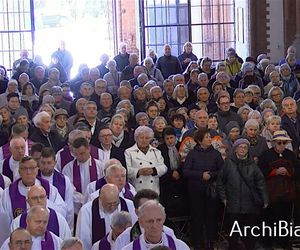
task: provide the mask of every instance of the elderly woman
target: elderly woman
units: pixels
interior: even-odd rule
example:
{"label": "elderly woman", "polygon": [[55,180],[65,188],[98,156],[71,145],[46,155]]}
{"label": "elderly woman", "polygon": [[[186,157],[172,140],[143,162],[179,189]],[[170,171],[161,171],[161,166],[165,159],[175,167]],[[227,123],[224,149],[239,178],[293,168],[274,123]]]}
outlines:
{"label": "elderly woman", "polygon": [[192,104],[192,100],[189,97],[188,90],[186,86],[182,84],[178,84],[175,88],[172,95],[172,99],[170,100],[169,101],[169,106],[170,108],[174,108],[187,107]]}
{"label": "elderly woman", "polygon": [[275,86],[271,88],[268,93],[268,98],[272,100],[274,103],[277,109],[277,113],[280,115],[282,111],[282,101],[284,97],[284,94],[281,88],[277,86]]}
{"label": "elderly woman", "polygon": [[243,138],[247,139],[248,140],[250,144],[249,151],[251,158],[252,156],[254,160],[257,160],[260,155],[266,150],[268,149],[267,143],[265,138],[259,135],[260,134],[259,125],[258,121],[254,119],[249,119],[245,124],[243,134]]}
{"label": "elderly woman", "polygon": [[120,75],[121,73],[117,71],[117,64],[115,60],[109,60],[107,63],[106,67],[108,68],[109,72],[104,75],[103,79],[106,80],[107,84],[107,88],[108,92],[115,96],[117,95],[117,90],[120,84]]}
{"label": "elderly woman", "polygon": [[280,66],[280,75],[282,82],[282,87],[281,87],[284,93],[285,98],[286,97],[288,96],[293,97],[295,92],[296,92],[300,89],[300,85],[297,79],[293,73],[290,67],[287,63],[285,63]]}
{"label": "elderly woman", "polygon": [[45,147],[49,147],[51,148],[56,152],[64,146],[65,142],[61,140],[61,138],[58,133],[54,130],[50,130],[51,126],[51,116],[45,111],[41,111],[34,116],[33,121],[35,128],[34,132],[31,134],[30,139],[34,142],[43,144]]}
{"label": "elderly woman", "polygon": [[[210,132],[205,128],[199,128],[194,135],[194,139],[197,144],[188,154],[185,160],[185,164],[183,168],[183,173],[187,181],[187,186],[191,219],[191,230],[192,238],[191,238],[194,249],[200,249],[199,245],[201,244],[202,234],[207,241],[205,249],[213,249],[213,241],[216,235],[216,229],[217,199],[215,192],[215,184],[218,173],[223,165],[223,160],[221,154],[212,146]],[[197,194],[196,198],[195,200],[195,194]],[[206,230],[203,230],[204,226]]]}
{"label": "elderly woman", "polygon": [[126,99],[119,102],[116,107],[116,113],[123,108],[127,110],[128,112],[128,118],[126,122],[126,125],[130,131],[131,128],[134,128],[136,123],[135,122],[135,117],[134,119],[135,113],[134,106],[132,104],[130,100],[126,100]]}
{"label": "elderly woman", "polygon": [[17,93],[21,96],[19,92],[18,91],[18,82],[14,79],[12,79],[8,81],[7,87],[5,92],[0,95],[0,107],[2,107],[6,105],[7,105],[7,95],[11,93]]}
{"label": "elderly woman", "polygon": [[158,85],[158,86],[162,87],[164,79],[162,74],[160,70],[155,67],[153,60],[151,57],[146,57],[144,61],[143,60],[143,65],[146,67],[148,75],[155,79]]}
{"label": "elderly woman", "polygon": [[136,191],[143,189],[152,189],[158,193],[160,192],[159,183],[159,178],[167,172],[167,168],[164,163],[164,160],[159,150],[151,146],[150,143],[154,137],[154,133],[152,129],[146,126],[140,126],[135,130],[134,137],[136,143],[132,147],[125,150],[125,156],[128,173],[128,178],[130,183],[135,187]]}
{"label": "elderly woman", "polygon": [[[264,181],[264,177],[260,170],[249,154],[249,150],[250,144],[248,140],[241,138],[234,142],[232,150],[232,155],[225,160],[225,163],[218,176],[217,185],[218,192],[221,199],[225,206],[226,220],[228,223],[228,229],[231,230],[234,222],[238,222],[241,228],[245,226],[256,226],[259,220],[261,209],[267,206],[267,196]],[[229,250],[251,249],[255,249],[254,247],[257,239],[250,234],[244,235],[246,237],[241,237],[241,241],[244,243],[244,247],[239,246],[239,234],[233,233],[229,238]]]}
{"label": "elderly woman", "polygon": [[110,125],[110,129],[112,130],[113,136],[113,140],[112,142],[116,147],[124,149],[124,150],[130,147],[134,144],[133,139],[130,133],[126,131],[125,130],[125,121],[124,117],[120,114],[117,114],[112,117]]}
{"label": "elderly woman", "polygon": [[[269,198],[269,205],[265,214],[265,218],[263,218],[267,225],[273,226],[275,222],[282,221],[290,222],[293,214],[293,203],[295,202],[296,194],[296,189],[295,184],[299,177],[299,162],[293,152],[286,148],[287,144],[291,142],[291,140],[286,131],[279,130],[273,133],[273,147],[264,152],[259,158],[258,164],[265,177],[267,190]],[[278,237],[276,238],[266,237],[266,249],[272,246],[272,240],[276,240],[279,247],[285,249],[292,249],[289,240],[289,236],[284,237]]]}
{"label": "elderly woman", "polygon": [[35,88],[33,84],[31,82],[27,82],[23,87],[22,91],[21,104],[24,108],[25,107],[30,117],[31,119],[33,114],[38,108],[39,102],[39,98],[35,92]]}
{"label": "elderly woman", "polygon": [[213,76],[215,72],[215,68],[212,67],[213,62],[211,58],[207,57],[205,57],[201,59],[201,60],[202,61],[198,60],[198,64],[200,72],[203,72],[207,74],[209,79]]}

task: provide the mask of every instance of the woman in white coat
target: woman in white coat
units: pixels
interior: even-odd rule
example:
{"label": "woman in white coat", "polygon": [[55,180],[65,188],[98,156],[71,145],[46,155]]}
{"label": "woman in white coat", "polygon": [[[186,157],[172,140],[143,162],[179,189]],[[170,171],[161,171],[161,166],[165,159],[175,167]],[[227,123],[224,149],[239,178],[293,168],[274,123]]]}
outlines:
{"label": "woman in white coat", "polygon": [[159,193],[159,178],[166,173],[167,169],[160,151],[150,145],[150,143],[154,137],[154,133],[152,129],[146,126],[140,126],[135,130],[134,137],[135,141],[135,145],[125,151],[125,157],[127,166],[129,182],[135,187],[136,191],[143,189],[151,189]]}

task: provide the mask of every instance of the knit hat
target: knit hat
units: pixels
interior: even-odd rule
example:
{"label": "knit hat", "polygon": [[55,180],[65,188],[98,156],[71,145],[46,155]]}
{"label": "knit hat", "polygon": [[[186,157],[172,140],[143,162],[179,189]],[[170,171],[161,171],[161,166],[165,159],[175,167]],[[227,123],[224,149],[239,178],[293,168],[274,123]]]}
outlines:
{"label": "knit hat", "polygon": [[250,145],[250,144],[248,140],[244,138],[240,138],[238,139],[234,142],[234,143],[232,147],[232,150],[235,151],[238,146],[242,144],[246,144],[248,147],[249,149]]}
{"label": "knit hat", "polygon": [[13,116],[16,120],[21,116],[26,116],[28,120],[29,118],[29,117],[28,113],[26,109],[22,107],[21,107],[17,109],[16,110]]}
{"label": "knit hat", "polygon": [[238,128],[240,131],[240,127],[239,124],[235,121],[230,121],[230,122],[226,124],[225,129],[225,131],[224,131],[227,136],[233,128]]}
{"label": "knit hat", "polygon": [[291,139],[288,135],[286,131],[282,130],[278,130],[280,131],[276,131],[274,132],[272,140],[275,141],[291,141]]}
{"label": "knit hat", "polygon": [[249,126],[253,126],[257,128],[258,129],[259,128],[259,124],[257,120],[253,119],[249,119],[245,124],[245,126],[243,127],[248,128]]}
{"label": "knit hat", "polygon": [[66,110],[61,108],[56,110],[55,110],[54,114],[54,118],[55,120],[57,116],[61,115],[65,115],[66,117],[70,117],[69,116]]}

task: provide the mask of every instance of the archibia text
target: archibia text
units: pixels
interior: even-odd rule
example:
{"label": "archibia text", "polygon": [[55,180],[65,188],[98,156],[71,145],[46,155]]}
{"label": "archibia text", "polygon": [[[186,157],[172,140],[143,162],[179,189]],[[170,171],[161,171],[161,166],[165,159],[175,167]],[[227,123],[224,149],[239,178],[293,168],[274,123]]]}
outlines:
{"label": "archibia text", "polygon": [[262,225],[248,226],[246,225],[240,226],[238,221],[234,222],[229,235],[230,237],[234,235],[236,235],[242,237],[252,236],[253,237],[300,237],[300,227],[299,225],[295,225],[291,222],[281,220],[277,222],[276,222],[271,225],[267,225],[264,221],[260,224]]}

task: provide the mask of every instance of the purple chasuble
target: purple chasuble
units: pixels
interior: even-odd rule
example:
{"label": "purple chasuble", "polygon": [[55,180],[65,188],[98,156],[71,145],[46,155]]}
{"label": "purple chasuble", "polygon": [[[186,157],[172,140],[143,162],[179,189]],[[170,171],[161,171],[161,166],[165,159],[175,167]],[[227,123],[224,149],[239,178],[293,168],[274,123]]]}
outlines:
{"label": "purple chasuble", "polygon": [[[166,234],[168,242],[168,247],[172,250],[176,250],[176,247],[174,239],[170,236]],[[140,236],[134,240],[133,243],[133,250],[141,250],[140,239],[141,236]]]}
{"label": "purple chasuble", "polygon": [[[15,218],[22,213],[26,211],[27,211],[26,202],[26,197],[20,194],[22,193],[19,192],[18,185],[19,181],[21,181],[21,178],[10,184],[9,189],[9,194],[11,202],[13,217]],[[46,192],[47,196],[48,200],[49,199],[50,187],[49,182],[46,180],[42,179],[42,178],[37,176],[36,178],[41,182],[41,186],[43,186]]]}
{"label": "purple chasuble", "polygon": [[[104,237],[105,237],[106,233],[105,219],[100,217],[99,206],[99,198],[95,198],[92,203],[92,244],[96,243],[98,241]],[[121,211],[125,211],[129,212],[127,205],[124,199],[120,197]]]}
{"label": "purple chasuble", "polygon": [[54,245],[53,239],[49,231],[46,231],[45,233],[44,240],[41,241],[41,249],[44,250],[55,250]]}
{"label": "purple chasuble", "polygon": [[[80,167],[78,164],[76,158],[73,163],[73,183],[75,187],[78,192],[82,193],[81,186],[81,182]],[[90,167],[89,165],[90,182],[97,180],[97,169],[95,159],[91,157],[91,160],[92,164]]]}
{"label": "purple chasuble", "polygon": [[71,155],[70,150],[68,145],[66,145],[60,153],[61,161],[61,170],[63,170],[63,169],[67,164],[73,160],[74,160],[74,157]]}
{"label": "purple chasuble", "polygon": [[9,163],[9,161],[11,157],[10,155],[8,158],[4,159],[3,164],[3,172],[2,170],[3,175],[7,176],[13,183],[13,172],[10,168]]}
{"label": "purple chasuble", "polygon": [[111,246],[108,240],[107,239],[109,234],[108,234],[100,240],[99,245],[99,250],[111,250]]}
{"label": "purple chasuble", "polygon": [[3,159],[5,159],[11,156],[11,153],[9,147],[9,143],[7,143],[3,145],[2,148]]}

